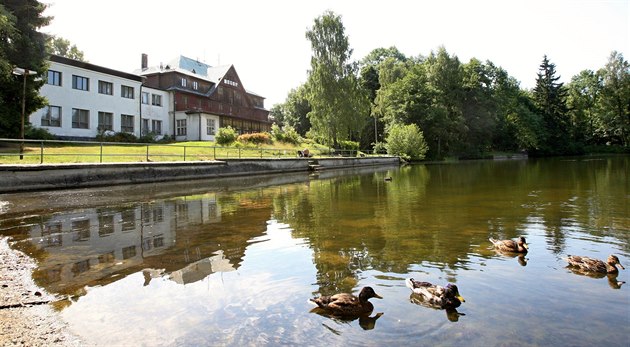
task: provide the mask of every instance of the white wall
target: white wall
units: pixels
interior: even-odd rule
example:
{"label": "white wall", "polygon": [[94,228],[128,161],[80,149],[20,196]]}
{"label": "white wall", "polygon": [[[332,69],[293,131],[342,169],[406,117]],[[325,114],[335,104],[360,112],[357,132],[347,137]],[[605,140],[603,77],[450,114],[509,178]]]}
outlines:
{"label": "white wall", "polygon": [[[49,106],[61,106],[62,118],[60,127],[48,126],[41,126],[41,117],[46,108],[36,111],[28,117],[33,126],[44,128],[56,135],[67,137],[77,137],[94,138],[98,133],[98,112],[108,112],[113,114],[113,131],[121,132],[121,114],[134,116],[134,135],[140,136],[141,132],[140,111],[141,89],[141,82],[134,80],[83,68],[51,61],[49,70],[61,72],[61,86],[46,84],[40,89],[40,94],[47,98]],[[149,105],[143,105],[142,118],[162,120],[162,134],[173,134],[168,114],[169,102],[170,97],[168,92],[142,86],[142,91],[162,95],[162,106],[153,106],[149,98]],[[89,110],[89,129],[72,128],[72,108]],[[71,88],[73,75],[89,78],[89,91],[84,91]],[[113,95],[100,94],[98,88],[99,80],[113,83]],[[134,99],[121,97],[121,85],[134,87]]]}

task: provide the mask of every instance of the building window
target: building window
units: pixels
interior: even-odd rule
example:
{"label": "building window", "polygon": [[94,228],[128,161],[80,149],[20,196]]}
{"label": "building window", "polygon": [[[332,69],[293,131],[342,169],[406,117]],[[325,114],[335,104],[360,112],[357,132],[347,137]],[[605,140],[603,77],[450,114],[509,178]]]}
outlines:
{"label": "building window", "polygon": [[152,94],[152,105],[157,106],[162,106],[162,96],[160,95]]}
{"label": "building window", "polygon": [[198,83],[197,81],[193,81],[192,84],[192,86],[194,90],[198,90]]}
{"label": "building window", "polygon": [[85,77],[74,75],[73,76],[73,86],[72,84],[73,89],[88,91],[89,91],[89,79]]}
{"label": "building window", "polygon": [[142,119],[142,133],[143,135],[147,135],[149,132],[149,119]]}
{"label": "building window", "polygon": [[47,83],[48,84],[50,85],[61,86],[61,72],[56,71],[52,70],[48,70]]}
{"label": "building window", "polygon": [[182,78],[181,81],[181,86],[183,87],[187,87],[187,82],[186,78]]}
{"label": "building window", "polygon": [[41,126],[57,127],[61,127],[61,107],[57,106],[46,106],[42,115],[41,122]]}
{"label": "building window", "polygon": [[186,136],[187,134],[187,130],[186,119],[176,120],[176,135],[179,136]]}
{"label": "building window", "polygon": [[72,128],[89,129],[89,110],[79,109],[74,109],[73,107],[72,112]]}
{"label": "building window", "polygon": [[100,94],[113,95],[113,84],[109,82],[99,80],[98,85],[98,91]]}
{"label": "building window", "polygon": [[103,132],[101,131],[106,131],[108,130],[113,131],[113,113],[103,112],[98,112],[98,125],[97,130]]}
{"label": "building window", "polygon": [[121,117],[121,132],[133,133],[134,131],[134,116],[130,115],[126,115],[122,114]]}
{"label": "building window", "polygon": [[153,133],[157,135],[161,135],[162,133],[162,121],[158,120],[152,120],[152,125]]}
{"label": "building window", "polygon": [[215,125],[216,124],[215,119],[207,119],[206,121],[207,135],[215,135],[216,128]]}
{"label": "building window", "polygon": [[121,88],[121,97],[126,98],[133,99],[134,97],[134,88],[129,86],[122,85]]}
{"label": "building window", "polygon": [[149,104],[149,93],[147,92],[142,92],[142,98],[141,100],[142,104]]}

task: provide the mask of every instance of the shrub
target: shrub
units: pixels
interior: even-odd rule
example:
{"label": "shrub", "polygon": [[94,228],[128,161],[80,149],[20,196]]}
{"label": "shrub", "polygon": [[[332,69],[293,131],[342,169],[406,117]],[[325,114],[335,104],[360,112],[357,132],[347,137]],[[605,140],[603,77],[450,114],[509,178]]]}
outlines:
{"label": "shrub", "polygon": [[117,132],[115,133],[110,131],[106,131],[97,135],[96,138],[98,141],[107,142],[130,143],[138,142],[138,138],[133,134],[124,132]]}
{"label": "shrub", "polygon": [[235,129],[230,126],[226,126],[228,127],[223,127],[219,128],[215,137],[215,140],[217,144],[222,145],[228,145],[236,141],[237,137],[237,134]]}
{"label": "shrub", "polygon": [[302,140],[301,136],[297,132],[293,127],[289,126],[285,126],[281,128],[276,124],[272,124],[271,134],[274,140],[281,142],[293,144],[298,145]]}
{"label": "shrub", "polygon": [[263,144],[270,144],[272,143],[271,139],[271,135],[267,133],[252,133],[250,134],[243,134],[238,136],[237,141],[241,143],[250,143],[258,145]]}
{"label": "shrub", "polygon": [[422,132],[418,126],[414,124],[406,125],[400,125],[394,124],[389,130],[387,137],[387,142],[386,146],[388,154],[397,155],[406,160],[423,160],[428,149]]}
{"label": "shrub", "polygon": [[25,132],[25,138],[28,139],[49,140],[55,140],[56,136],[51,133],[46,129],[42,128],[29,127]]}

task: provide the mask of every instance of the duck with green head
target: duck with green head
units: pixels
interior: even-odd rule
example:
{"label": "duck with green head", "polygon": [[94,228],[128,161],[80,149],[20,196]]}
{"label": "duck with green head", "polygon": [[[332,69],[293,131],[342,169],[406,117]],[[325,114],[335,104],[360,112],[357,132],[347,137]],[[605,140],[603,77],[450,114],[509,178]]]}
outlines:
{"label": "duck with green head", "polygon": [[369,315],[374,309],[373,305],[368,299],[375,298],[383,299],[371,287],[367,286],[362,289],[358,296],[347,293],[341,293],[330,296],[322,296],[310,299],[310,301],[316,304],[319,308],[332,315],[341,316],[354,316]]}
{"label": "duck with green head", "polygon": [[444,287],[427,282],[414,280],[413,277],[405,280],[406,286],[411,289],[414,294],[421,296],[424,302],[430,306],[445,309],[453,309],[459,307],[465,300],[460,294],[458,288],[455,284],[449,283]]}

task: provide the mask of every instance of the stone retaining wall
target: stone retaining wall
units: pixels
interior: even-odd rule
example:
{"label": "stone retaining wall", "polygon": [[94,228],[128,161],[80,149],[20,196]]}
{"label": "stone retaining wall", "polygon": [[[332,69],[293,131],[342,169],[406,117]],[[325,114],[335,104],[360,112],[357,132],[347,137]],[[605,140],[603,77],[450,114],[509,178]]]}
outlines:
{"label": "stone retaining wall", "polygon": [[310,165],[316,164],[321,169],[329,169],[381,165],[395,165],[399,163],[399,157],[367,157],[365,158],[330,158],[268,159],[231,159],[219,161],[170,162],[126,163],[78,164],[5,165],[0,165],[0,193],[92,187],[125,184],[143,183],[239,176],[293,172],[308,171]]}

